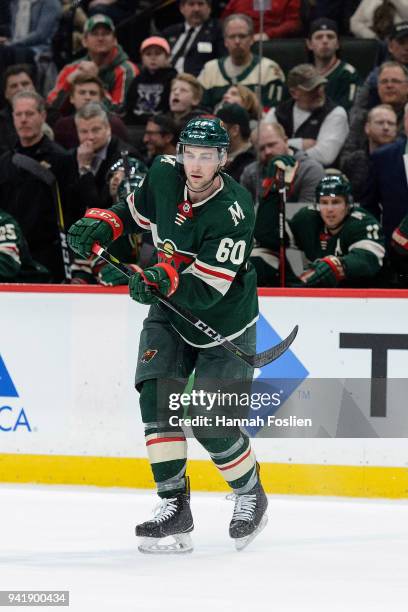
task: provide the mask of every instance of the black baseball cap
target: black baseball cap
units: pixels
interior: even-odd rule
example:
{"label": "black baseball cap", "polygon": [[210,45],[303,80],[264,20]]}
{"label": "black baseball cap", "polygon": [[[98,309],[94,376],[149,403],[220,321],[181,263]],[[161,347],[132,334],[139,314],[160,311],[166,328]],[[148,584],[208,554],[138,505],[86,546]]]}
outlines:
{"label": "black baseball cap", "polygon": [[216,112],[216,116],[226,123],[232,125],[237,124],[240,126],[242,134],[249,134],[250,130],[250,117],[246,109],[239,105],[235,103],[231,104],[225,104]]}
{"label": "black baseball cap", "polygon": [[402,39],[408,37],[408,21],[402,21],[402,22],[395,24],[389,36],[390,41],[391,40],[397,40]]}
{"label": "black baseball cap", "polygon": [[309,32],[309,39],[316,31],[333,31],[338,35],[338,26],[337,22],[331,19],[324,17],[311,21]]}

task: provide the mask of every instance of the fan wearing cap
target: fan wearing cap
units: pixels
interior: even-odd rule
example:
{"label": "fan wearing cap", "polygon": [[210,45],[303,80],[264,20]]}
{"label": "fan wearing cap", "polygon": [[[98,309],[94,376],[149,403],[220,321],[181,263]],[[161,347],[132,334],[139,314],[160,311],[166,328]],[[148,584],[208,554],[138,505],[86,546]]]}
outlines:
{"label": "fan wearing cap", "polygon": [[117,41],[113,21],[107,16],[100,14],[89,17],[84,26],[83,45],[87,51],[86,56],[67,65],[59,72],[55,86],[49,94],[47,100],[48,104],[57,109],[63,108],[69,98],[72,82],[80,73],[99,77],[107,93],[108,101],[107,105],[109,110],[117,112],[122,108],[131,82],[139,72],[138,68],[132,63]]}
{"label": "fan wearing cap", "polygon": [[326,167],[334,163],[347,137],[349,130],[347,114],[344,108],[336,104],[326,96],[325,87],[327,81],[312,64],[300,64],[288,71],[287,84],[291,98],[281,103],[275,108],[270,109],[265,118],[267,122],[273,123],[277,122],[282,125],[288,138],[289,145],[295,149],[304,150],[308,156],[317,161]]}
{"label": "fan wearing cap", "polygon": [[334,102],[349,110],[354,100],[360,80],[359,75],[354,67],[350,64],[341,60],[336,56],[339,49],[338,26],[336,22],[327,18],[315,19],[311,24],[309,34],[306,43],[312,57],[312,61],[318,72],[321,76],[325,77],[327,81],[326,88],[326,95]]}
{"label": "fan wearing cap", "polygon": [[[386,41],[387,54],[385,60],[398,62],[408,69],[408,20],[396,24],[391,31]],[[354,105],[360,108],[367,110],[381,103],[378,90],[379,73],[381,66],[375,66],[366,78],[363,84],[359,89],[356,97]]]}
{"label": "fan wearing cap", "polygon": [[[253,353],[255,348],[255,322],[258,316],[256,274],[249,261],[253,241],[254,207],[250,193],[223,171],[227,159],[228,133],[219,118],[204,117],[191,120],[180,134],[176,156],[157,156],[143,182],[126,199],[106,210],[93,209],[70,228],[68,240],[71,248],[83,257],[88,257],[95,241],[106,247],[125,232],[151,231],[158,254],[158,263],[145,269],[145,281],[140,273],[132,276],[129,282],[130,296],[141,304],[151,304],[140,339],[135,385],[139,391],[142,419],[145,424],[146,446],[158,494],[162,500],[159,514],[150,521],[137,525],[135,535],[144,537],[154,545],[158,539],[170,535],[187,534],[193,530],[193,520],[189,505],[189,489],[186,474],[187,447],[185,434],[179,422],[169,421],[167,381],[172,380],[181,393],[189,376],[195,370],[194,391],[224,390],[228,384],[242,384],[247,391],[252,380],[253,368],[238,361],[221,346],[171,310],[160,306],[146,279],[174,303],[185,308],[240,346],[245,352]],[[220,474],[238,496],[229,535],[235,539],[253,535],[263,527],[267,500],[259,479],[259,469],[248,437],[238,426],[214,427],[211,421],[193,428],[194,435],[210,455]],[[209,415],[204,404],[199,402],[193,406],[195,415]],[[144,541],[141,546],[142,552],[159,552]],[[234,405],[234,417],[240,406]]]}
{"label": "fan wearing cap", "polygon": [[296,247],[302,250],[308,262],[307,268],[300,276],[301,286],[316,287],[327,287],[344,286],[365,287],[376,286],[376,280],[382,268],[385,254],[385,247],[383,230],[377,219],[364,209],[353,205],[351,186],[347,178],[342,175],[328,175],[321,180],[316,189],[316,206],[305,207],[296,213],[289,223],[293,241]]}
{"label": "fan wearing cap", "polygon": [[142,42],[140,49],[142,68],[140,73],[133,81],[126,96],[125,105],[125,123],[130,124],[146,124],[148,118],[153,115],[168,112],[169,108],[169,98],[171,82],[177,74],[176,70],[170,66],[170,46],[166,39],[158,36],[152,36]]}

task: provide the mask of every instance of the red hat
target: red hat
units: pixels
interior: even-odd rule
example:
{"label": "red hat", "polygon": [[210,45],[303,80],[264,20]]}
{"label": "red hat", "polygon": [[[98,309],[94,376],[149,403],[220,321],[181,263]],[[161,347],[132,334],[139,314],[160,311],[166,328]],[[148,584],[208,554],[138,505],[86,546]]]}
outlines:
{"label": "red hat", "polygon": [[169,56],[171,52],[169,44],[165,38],[157,36],[151,36],[153,37],[146,38],[142,43],[140,47],[140,52],[142,53],[147,47],[154,46],[162,47]]}

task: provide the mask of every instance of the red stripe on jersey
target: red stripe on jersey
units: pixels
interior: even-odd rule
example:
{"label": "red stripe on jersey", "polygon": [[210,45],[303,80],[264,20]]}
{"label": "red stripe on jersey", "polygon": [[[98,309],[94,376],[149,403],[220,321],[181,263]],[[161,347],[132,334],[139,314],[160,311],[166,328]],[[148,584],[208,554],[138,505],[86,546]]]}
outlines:
{"label": "red stripe on jersey", "polygon": [[231,282],[234,280],[234,277],[227,275],[227,274],[212,270],[208,268],[206,268],[200,265],[195,262],[194,265],[196,268],[202,272],[212,275],[219,278],[222,278]]}
{"label": "red stripe on jersey", "polygon": [[183,442],[187,439],[184,437],[178,437],[170,438],[167,437],[163,438],[157,438],[146,442],[146,446],[147,446],[158,443],[169,442],[174,442],[183,441]]}
{"label": "red stripe on jersey", "polygon": [[239,460],[232,464],[225,467],[223,467],[217,466],[220,471],[225,471],[232,468],[237,466],[249,456],[251,452],[251,447],[250,447],[246,454],[239,459]]}

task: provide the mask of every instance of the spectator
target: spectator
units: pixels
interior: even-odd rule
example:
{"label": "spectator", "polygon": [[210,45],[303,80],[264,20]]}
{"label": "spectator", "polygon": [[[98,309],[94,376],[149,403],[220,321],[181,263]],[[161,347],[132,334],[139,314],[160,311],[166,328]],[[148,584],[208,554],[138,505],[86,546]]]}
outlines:
{"label": "spectator", "polygon": [[177,125],[171,117],[161,116],[156,115],[150,118],[147,122],[143,138],[143,141],[147,150],[147,162],[149,167],[157,155],[175,155],[176,151],[176,145],[178,137],[179,129]]}
{"label": "spectator", "polygon": [[385,0],[362,0],[359,4],[355,13],[351,16],[350,23],[350,28],[355,37],[370,39],[378,38],[382,40],[387,38],[395,25],[402,21],[408,20],[408,6],[406,0],[392,0],[392,2]]}
{"label": "spectator", "polygon": [[343,107],[337,105],[326,97],[324,86],[327,80],[319,74],[314,66],[310,64],[301,64],[291,69],[288,75],[288,87],[291,99],[279,104],[276,109],[271,109],[266,117],[266,121],[274,123],[279,121],[289,138],[289,145],[297,149],[305,151],[308,156],[326,166],[333,165],[346,139],[349,132],[347,114]]}
{"label": "spectator", "polygon": [[179,73],[189,73],[197,77],[206,62],[224,55],[225,51],[222,30],[217,20],[211,18],[211,0],[180,0],[179,9],[184,19],[184,23],[176,24],[164,29],[161,34],[168,40],[171,47],[172,64]]}
{"label": "spectator", "polygon": [[[388,60],[398,62],[408,68],[408,21],[404,21],[396,25],[390,35],[387,44]],[[367,77],[362,87],[360,87],[356,97],[355,103],[361,108],[369,109],[381,103],[378,94],[378,76],[379,68],[377,65]]]}
{"label": "spectator", "polygon": [[[300,16],[300,0],[273,0],[271,9],[267,9],[264,14],[264,39],[279,38],[285,38],[299,34],[302,27]],[[255,33],[255,40],[259,40],[260,36],[260,11],[254,9],[254,4],[253,0],[230,0],[222,13],[222,19],[238,13],[245,14],[253,20]]]}
{"label": "spectator", "polygon": [[125,123],[130,124],[145,124],[149,115],[164,113],[169,110],[169,98],[171,81],[177,74],[176,70],[169,66],[170,48],[166,38],[154,36],[144,40],[140,48],[142,63],[142,69],[139,75],[135,77],[131,84],[125,100]]}
{"label": "spectator", "polygon": [[84,27],[83,45],[87,50],[87,55],[82,59],[74,61],[63,68],[58,75],[55,87],[49,94],[47,100],[50,105],[58,109],[63,109],[69,97],[71,82],[80,74],[85,74],[89,76],[99,76],[109,96],[110,110],[117,111],[123,106],[128,89],[132,80],[139,72],[136,66],[128,60],[127,56],[117,42],[114,25],[109,17],[102,15],[96,15],[87,20]]}
{"label": "spectator", "polygon": [[17,143],[18,139],[17,134],[14,127],[12,113],[12,99],[15,94],[21,91],[26,90],[35,91],[32,75],[31,67],[27,64],[17,64],[8,67],[4,75],[4,90],[5,106],[0,112],[0,155],[6,151],[13,149]]}
{"label": "spectator", "polygon": [[407,174],[404,159],[407,145],[408,123],[408,107],[406,104],[404,117],[405,135],[394,142],[377,149],[371,154],[369,172],[365,191],[361,201],[363,207],[375,216],[383,225],[387,245],[389,245],[393,232],[399,225],[408,212],[408,197]]}
{"label": "spectator", "polygon": [[37,57],[42,53],[50,51],[52,38],[57,30],[60,16],[62,12],[61,2],[57,0],[32,0],[28,2],[24,0],[11,0],[10,5],[11,22],[10,33],[10,40],[6,37],[0,37],[0,69],[2,73],[8,65],[19,63],[27,63],[34,64]]}
{"label": "spectator", "polygon": [[320,181],[316,191],[317,209],[313,206],[306,207],[297,212],[289,222],[294,244],[303,252],[309,263],[306,269],[300,276],[300,286],[313,287],[329,287],[342,286],[369,287],[378,284],[385,254],[383,230],[377,220],[367,211],[353,205],[350,182],[343,176],[327,176]]}
{"label": "spectator", "polygon": [[338,27],[335,21],[326,18],[322,18],[312,22],[310,27],[309,36],[306,40],[307,47],[311,53],[313,59],[313,63],[320,75],[326,78],[327,82],[326,87],[326,94],[332,101],[346,109],[348,111],[352,105],[360,82],[360,78],[355,68],[350,64],[340,60],[337,56],[337,52],[339,48]]}
{"label": "spectator", "polygon": [[339,166],[341,170],[349,179],[352,187],[352,191],[356,202],[360,202],[366,188],[368,179],[369,161],[370,155],[380,146],[394,142],[397,137],[397,116],[392,106],[387,104],[382,104],[375,107],[369,111],[364,126],[364,136],[360,138],[356,139],[352,127],[341,154]]}
{"label": "spectator", "polygon": [[[80,110],[84,105],[90,102],[97,102],[102,104],[105,98],[105,91],[101,80],[96,76],[89,76],[80,74],[74,78],[71,85],[70,102],[75,110],[75,112]],[[79,146],[79,141],[74,114],[57,119],[53,129],[55,141],[66,149],[72,149]],[[121,119],[114,114],[107,113],[112,133],[112,134],[121,140],[128,142],[129,139],[126,127]]]}
{"label": "spectator", "polygon": [[[71,207],[75,212],[76,219],[82,216],[88,207],[108,207],[110,203],[109,189],[106,183],[106,176],[109,169],[121,156],[123,150],[129,150],[129,145],[112,135],[111,129],[107,113],[98,102],[89,102],[81,107],[75,114],[75,121],[79,142],[79,146],[71,152],[71,171],[73,178],[71,192],[72,203]],[[132,153],[136,153],[133,149]]]}
{"label": "spectator", "polygon": [[227,173],[239,183],[243,171],[249,164],[255,160],[255,153],[250,138],[250,120],[249,115],[243,107],[237,104],[226,104],[217,111],[217,115],[224,123],[228,133],[230,141],[227,160],[225,167]]}
{"label": "spectator", "polygon": [[[2,208],[16,219],[28,243],[33,258],[49,269],[52,282],[61,282],[65,276],[57,227],[55,205],[50,187],[35,175],[19,168],[13,162],[14,151],[9,151],[0,156],[0,197]],[[62,203],[66,204],[64,197],[64,187],[67,180],[66,163],[68,158],[63,149],[43,134],[43,126],[45,119],[45,102],[35,91],[21,91],[14,96],[12,103],[14,124],[18,137],[18,142],[15,148],[15,152],[26,156],[48,168],[57,177],[63,197]],[[64,205],[65,221],[69,226],[69,210]]]}
{"label": "spectator", "polygon": [[244,85],[238,84],[229,87],[223,96],[219,105],[216,110],[225,103],[234,104],[238,104],[244,108],[248,113],[252,121],[258,121],[261,114],[260,106],[257,98],[254,92]]}
{"label": "spectator", "polygon": [[180,130],[187,124],[189,120],[206,112],[200,105],[203,95],[203,88],[197,79],[192,75],[185,73],[181,73],[172,81],[169,101],[170,111],[169,115],[177,124]]}
{"label": "spectator", "polygon": [[41,283],[48,282],[50,276],[48,270],[43,266],[33,260],[30,254],[27,243],[17,222],[13,217],[0,208],[0,282]]}
{"label": "spectator", "polygon": [[[408,70],[402,65],[396,62],[389,61],[382,64],[379,69],[378,76],[378,98],[381,104],[386,104],[391,105],[397,117],[397,133],[403,133],[404,129],[404,107],[408,100]],[[347,144],[347,150],[361,149],[365,140],[364,127],[367,117],[367,110],[359,106],[357,99],[350,112],[350,132]]]}
{"label": "spectator", "polygon": [[248,87],[254,92],[258,86],[259,76],[261,73],[261,86],[260,96],[262,105],[268,108],[277,104],[282,98],[283,83],[285,79],[283,72],[276,62],[267,58],[262,58],[252,53],[251,48],[254,41],[253,20],[245,15],[236,14],[226,18],[224,22],[224,40],[228,53],[226,57],[212,60],[206,63],[200,75],[199,79],[205,90],[203,102],[206,107],[213,109],[222,98],[231,85],[239,83]]}
{"label": "spectator", "polygon": [[[263,178],[267,178],[266,173],[269,162],[276,156],[290,156],[297,164],[297,168],[291,188],[287,195],[288,202],[314,202],[316,186],[324,175],[324,170],[321,164],[308,156],[304,151],[290,147],[284,128],[278,123],[272,123],[261,122],[258,129],[252,130],[251,139],[255,149],[259,151],[260,166],[258,171],[258,162],[256,161],[249,165],[244,171],[241,178],[241,184],[251,192],[255,201],[257,201],[257,192],[261,194]],[[256,180],[259,176],[259,183],[257,191]]]}

